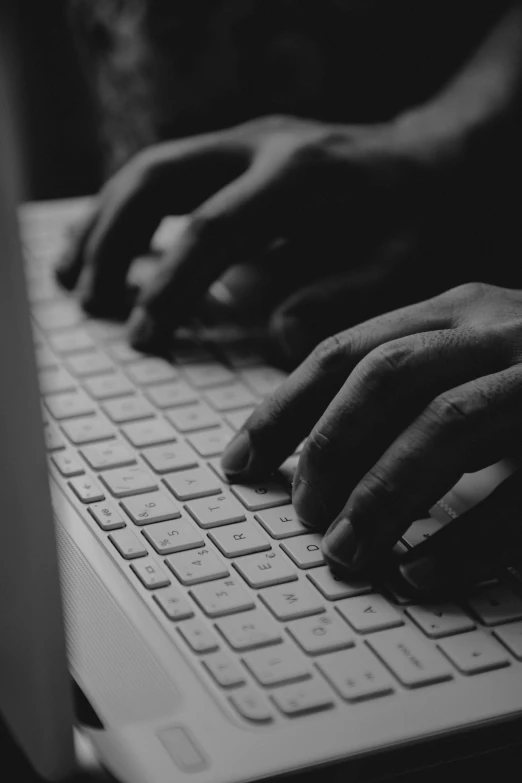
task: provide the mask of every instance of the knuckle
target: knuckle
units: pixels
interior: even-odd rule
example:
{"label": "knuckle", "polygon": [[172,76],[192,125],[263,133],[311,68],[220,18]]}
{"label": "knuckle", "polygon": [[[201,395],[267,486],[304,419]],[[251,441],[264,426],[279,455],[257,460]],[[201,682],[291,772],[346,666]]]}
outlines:
{"label": "knuckle", "polygon": [[396,492],[396,487],[384,471],[377,466],[370,469],[357,488],[357,500],[362,503],[363,502],[375,504],[377,503],[381,504],[384,502],[388,503],[390,498],[394,496]]}
{"label": "knuckle", "polygon": [[339,448],[334,439],[326,432],[324,427],[315,427],[310,434],[305,444],[304,451],[307,465],[315,466],[319,464],[324,464],[325,460],[334,460],[339,454]]}
{"label": "knuckle", "polygon": [[347,347],[341,341],[338,335],[333,335],[320,342],[313,351],[312,355],[314,363],[317,365],[319,372],[326,374],[337,373],[346,365]]}
{"label": "knuckle", "polygon": [[366,366],[366,373],[371,376],[377,376],[377,378],[385,378],[402,370],[410,363],[412,356],[412,347],[401,341],[392,341],[394,342],[385,343],[371,351],[363,361]]}
{"label": "knuckle", "polygon": [[472,419],[476,419],[476,412],[468,399],[448,394],[443,394],[436,398],[428,407],[425,412],[425,416],[432,425],[440,430],[454,432],[459,432],[463,430],[468,430]]}
{"label": "knuckle", "polygon": [[490,294],[496,288],[486,283],[476,282],[467,282],[449,290],[443,294],[441,296],[450,302],[459,305],[463,303],[473,303],[479,301]]}
{"label": "knuckle", "polygon": [[223,232],[223,221],[219,215],[201,211],[197,211],[190,217],[190,231],[195,240],[199,243],[213,243],[219,240]]}

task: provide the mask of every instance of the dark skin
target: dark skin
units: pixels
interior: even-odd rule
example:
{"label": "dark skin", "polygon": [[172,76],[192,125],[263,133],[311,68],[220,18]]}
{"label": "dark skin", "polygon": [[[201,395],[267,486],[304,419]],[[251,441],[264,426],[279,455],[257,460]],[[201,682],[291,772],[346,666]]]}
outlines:
{"label": "dark skin", "polygon": [[[285,237],[289,252],[281,257],[280,273],[288,279],[308,279],[308,286],[288,299],[273,316],[272,326],[295,363],[327,335],[338,334],[321,345],[253,415],[222,457],[225,471],[242,481],[275,468],[311,430],[300,460],[292,500],[304,522],[325,530],[340,513],[340,520],[325,536],[325,552],[331,561],[360,571],[393,545],[403,530],[449,489],[462,472],[477,469],[511,452],[520,433],[521,376],[519,371],[522,312],[519,266],[513,264],[511,198],[501,198],[520,183],[519,127],[522,68],[522,9],[517,1],[508,10],[457,76],[428,102],[377,125],[345,126],[287,117],[264,118],[227,130],[151,147],[125,166],[105,187],[76,252],[60,266],[58,277],[67,288],[77,287],[87,312],[110,317],[122,313],[127,270],[133,257],[146,250],[160,218],[169,212],[190,214],[183,237],[161,262],[150,284],[142,291],[129,319],[131,343],[145,350],[162,350],[175,326],[183,322],[214,280],[243,258],[261,258],[273,241]],[[432,298],[457,283],[479,278],[498,281],[503,287],[472,286]],[[410,307],[367,321],[370,316],[401,305]],[[314,265],[303,262],[303,248],[313,249]],[[435,537],[428,544],[443,559]]]}

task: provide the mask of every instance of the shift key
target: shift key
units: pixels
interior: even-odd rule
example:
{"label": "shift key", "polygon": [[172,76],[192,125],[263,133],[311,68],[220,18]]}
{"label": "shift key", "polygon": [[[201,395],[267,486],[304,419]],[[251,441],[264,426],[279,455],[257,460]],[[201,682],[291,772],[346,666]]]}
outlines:
{"label": "shift key", "polygon": [[427,644],[412,628],[404,628],[376,633],[366,641],[368,645],[394,674],[404,686],[413,688],[452,679],[453,675],[445,658],[434,648]]}

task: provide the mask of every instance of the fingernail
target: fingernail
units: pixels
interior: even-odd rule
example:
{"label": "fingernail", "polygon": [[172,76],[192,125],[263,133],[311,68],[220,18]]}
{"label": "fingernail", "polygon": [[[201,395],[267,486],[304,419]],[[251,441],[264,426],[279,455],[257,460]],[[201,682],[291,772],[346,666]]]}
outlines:
{"label": "fingernail", "polygon": [[320,498],[318,494],[307,481],[300,478],[294,486],[292,501],[296,512],[303,525],[314,528],[324,526],[327,515],[327,510]]}
{"label": "fingernail", "polygon": [[329,528],[324,535],[322,544],[324,553],[326,557],[338,564],[349,567],[353,566],[357,559],[360,541],[350,521],[347,517],[339,517]]}
{"label": "fingernail", "polygon": [[251,448],[250,437],[246,431],[241,431],[230,443],[221,458],[221,464],[222,468],[226,474],[235,476],[245,471],[250,460],[251,452]]}
{"label": "fingernail", "polygon": [[400,564],[399,569],[404,579],[414,588],[420,590],[430,590],[442,586],[444,582],[444,577],[439,564],[435,559],[427,557],[423,557],[408,563]]}
{"label": "fingernail", "polygon": [[156,323],[149,314],[143,307],[136,307],[131,313],[128,322],[129,338],[132,346],[137,349],[141,350],[145,350],[157,344],[160,338],[161,332]]}

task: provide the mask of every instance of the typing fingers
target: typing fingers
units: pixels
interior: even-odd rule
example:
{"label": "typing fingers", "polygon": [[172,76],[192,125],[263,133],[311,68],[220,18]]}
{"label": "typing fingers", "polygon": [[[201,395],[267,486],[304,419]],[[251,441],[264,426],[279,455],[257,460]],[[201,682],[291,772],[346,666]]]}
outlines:
{"label": "typing fingers", "polygon": [[100,195],[98,209],[86,229],[77,251],[71,258],[63,262],[58,272],[59,279],[69,288],[78,286],[85,309],[94,315],[113,315],[121,312],[128,269],[133,258],[149,249],[151,238],[161,219],[167,214],[184,214],[192,210],[211,193],[241,173],[248,165],[248,152],[239,145],[229,141],[224,134],[212,134],[181,141],[163,143],[150,148],[139,154],[109,181]]}
{"label": "typing fingers", "polygon": [[232,442],[223,456],[223,469],[233,480],[246,480],[272,472],[291,454],[302,439],[308,436],[311,430],[360,360],[375,348],[392,339],[422,331],[449,328],[452,323],[452,309],[445,306],[444,302],[435,304],[430,300],[388,314],[379,316],[322,342],[273,394],[258,407]]}
{"label": "typing fingers", "polygon": [[519,445],[522,432],[522,365],[515,364],[499,372],[494,372],[439,394],[389,446],[353,490],[343,511],[327,531],[323,541],[325,555],[335,567],[344,566],[355,572],[364,569],[381,554],[390,549],[406,529],[453,486],[463,473],[479,469],[497,461]]}
{"label": "typing fingers", "polygon": [[269,244],[283,229],[283,201],[286,195],[286,184],[276,160],[265,161],[261,155],[247,171],[213,195],[192,213],[183,236],[161,264],[149,287],[143,291],[129,324],[131,341],[135,347],[145,350],[156,348],[171,333],[173,328],[190,314],[198,300],[215,280],[229,267],[244,260]]}
{"label": "typing fingers", "polygon": [[515,564],[522,556],[522,526],[520,522],[520,504],[522,500],[522,469],[518,469],[498,486],[489,496],[408,553],[400,567],[406,587],[427,597],[448,595],[464,590],[489,576],[503,566]]}

